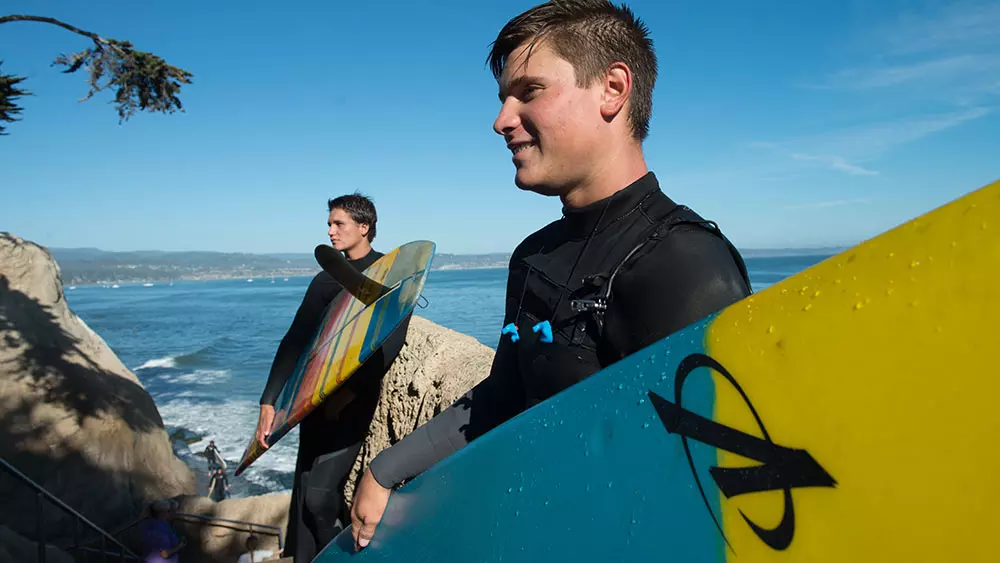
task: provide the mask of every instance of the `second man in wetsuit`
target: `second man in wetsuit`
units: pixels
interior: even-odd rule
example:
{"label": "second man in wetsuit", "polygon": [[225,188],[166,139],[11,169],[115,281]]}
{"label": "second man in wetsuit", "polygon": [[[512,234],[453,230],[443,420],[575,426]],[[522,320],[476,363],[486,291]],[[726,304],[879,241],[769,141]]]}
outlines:
{"label": "second man in wetsuit", "polygon": [[[300,423],[300,439],[293,484],[285,553],[296,561],[309,561],[346,525],[348,516],[341,490],[368,433],[380,393],[382,379],[403,345],[408,324],[408,318],[344,385]],[[256,438],[266,449],[266,433],[275,418],[274,405],[283,387],[320,326],[328,306],[342,290],[342,286],[328,273],[321,271],[312,280],[289,328],[278,348],[261,399]],[[328,233],[331,244],[345,255],[351,265],[361,272],[384,255],[370,246],[376,235],[377,212],[373,203],[359,193],[337,197],[329,201]]]}

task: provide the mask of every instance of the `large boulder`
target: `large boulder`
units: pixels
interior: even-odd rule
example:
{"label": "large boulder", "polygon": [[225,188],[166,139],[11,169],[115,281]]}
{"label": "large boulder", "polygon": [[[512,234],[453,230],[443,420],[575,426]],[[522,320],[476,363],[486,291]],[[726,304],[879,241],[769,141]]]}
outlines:
{"label": "large boulder", "polygon": [[[279,528],[283,538],[286,532],[290,496],[287,492],[250,497],[227,499],[218,503],[207,497],[190,496],[178,498],[179,505],[177,509],[179,513],[204,517],[200,519],[183,516],[174,521],[174,526],[182,536],[187,537],[187,546],[181,551],[181,559],[186,563],[227,563],[236,561],[242,553],[246,553],[247,527],[243,522]],[[264,528],[254,532],[259,541],[257,550],[271,551],[274,559],[280,555],[279,541],[272,528]]]}
{"label": "large boulder", "polygon": [[[37,483],[101,527],[112,530],[138,517],[147,501],[194,493],[194,479],[190,470],[174,454],[160,416],[150,395],[103,341],[70,310],[65,300],[58,266],[44,248],[6,233],[0,233],[0,455]],[[36,504],[33,492],[0,470],[0,524],[30,539],[36,531]],[[49,504],[43,511],[47,541],[71,535],[73,520]]]}
{"label": "large boulder", "polygon": [[381,395],[374,416],[369,434],[357,458],[344,488],[344,494],[349,504],[363,468],[382,450],[397,442],[449,406],[488,375],[495,352],[474,338],[443,327],[423,318],[414,316],[409,325],[405,344],[383,380]]}

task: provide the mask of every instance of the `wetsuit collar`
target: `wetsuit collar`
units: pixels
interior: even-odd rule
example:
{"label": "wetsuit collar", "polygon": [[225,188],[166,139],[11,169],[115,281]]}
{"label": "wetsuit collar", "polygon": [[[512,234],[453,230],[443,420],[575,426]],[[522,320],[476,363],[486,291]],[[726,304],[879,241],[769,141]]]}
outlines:
{"label": "wetsuit collar", "polygon": [[652,193],[659,190],[658,182],[653,172],[648,173],[628,186],[609,197],[580,208],[563,207],[563,218],[569,230],[570,237],[587,236],[598,227],[602,228],[636,210],[647,198]]}
{"label": "wetsuit collar", "polygon": [[345,259],[346,257],[349,263],[356,263],[361,262],[365,260],[370,256],[371,256],[373,252],[376,252],[373,247],[369,247],[369,251],[365,255],[361,257],[356,259],[352,259],[345,255]]}

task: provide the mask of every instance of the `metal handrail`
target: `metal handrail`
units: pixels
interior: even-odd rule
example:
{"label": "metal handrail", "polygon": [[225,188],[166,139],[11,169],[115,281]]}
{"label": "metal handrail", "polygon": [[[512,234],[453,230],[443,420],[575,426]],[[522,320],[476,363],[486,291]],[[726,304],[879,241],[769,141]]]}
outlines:
{"label": "metal handrail", "polygon": [[43,525],[43,499],[48,501],[72,516],[77,520],[74,526],[74,544],[78,543],[79,523],[81,522],[101,536],[102,549],[106,549],[107,540],[119,548],[120,561],[125,562],[127,557],[137,560],[141,559],[122,543],[74,509],[50,493],[0,456],[0,467],[35,491],[37,504],[37,536],[35,540],[38,546],[38,562],[46,563],[46,554]]}
{"label": "metal handrail", "polygon": [[[279,550],[284,550],[284,545],[281,527],[256,523],[247,521],[233,520],[210,516],[186,513],[175,513],[173,517],[183,520],[183,517],[199,520],[196,522],[186,521],[192,524],[204,524],[215,527],[220,527],[236,531],[245,531],[253,534],[256,528],[262,535],[277,536],[279,544]],[[138,525],[148,518],[144,517],[136,520],[126,525],[115,531],[113,535],[119,537],[126,532]],[[241,524],[247,526],[247,529],[237,528],[226,526],[222,524],[217,524],[214,522],[219,522],[231,524]]]}
{"label": "metal handrail", "polygon": [[[104,550],[92,547],[75,547],[72,551],[82,552],[86,554],[98,554],[103,554],[104,558],[103,561],[107,561],[111,557],[120,557],[120,554],[116,552]],[[90,559],[89,555],[87,555],[84,561],[89,563]],[[137,555],[135,560],[141,562]]]}
{"label": "metal handrail", "polygon": [[[174,517],[181,518],[192,518],[198,520],[207,525],[241,531],[247,531],[252,534],[255,530],[260,530],[263,535],[277,536],[279,544],[279,549],[284,549],[283,537],[281,528],[277,526],[256,523],[247,521],[233,520],[210,516],[186,513],[176,513]],[[222,524],[234,524],[248,526],[247,530],[236,528],[231,528]]]}

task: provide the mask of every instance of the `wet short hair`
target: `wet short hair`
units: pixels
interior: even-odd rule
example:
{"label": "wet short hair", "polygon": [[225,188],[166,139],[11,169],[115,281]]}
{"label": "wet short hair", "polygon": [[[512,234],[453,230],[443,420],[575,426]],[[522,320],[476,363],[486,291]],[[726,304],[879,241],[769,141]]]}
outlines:
{"label": "wet short hair", "polygon": [[369,228],[367,236],[369,243],[374,241],[376,234],[377,212],[374,204],[370,198],[357,192],[352,194],[344,195],[328,200],[328,209],[331,213],[334,209],[343,209],[355,222],[367,224]]}
{"label": "wet short hair", "polygon": [[502,28],[492,46],[488,58],[488,64],[495,78],[499,80],[510,54],[523,44],[530,43],[529,53],[539,41],[546,40],[555,52],[573,66],[578,87],[586,87],[602,76],[611,64],[618,62],[626,64],[633,74],[633,87],[629,100],[629,123],[634,137],[641,142],[647,137],[652,110],[652,94],[657,76],[657,60],[647,26],[625,5],[615,6],[610,0],[552,0],[528,10],[513,18]]}

